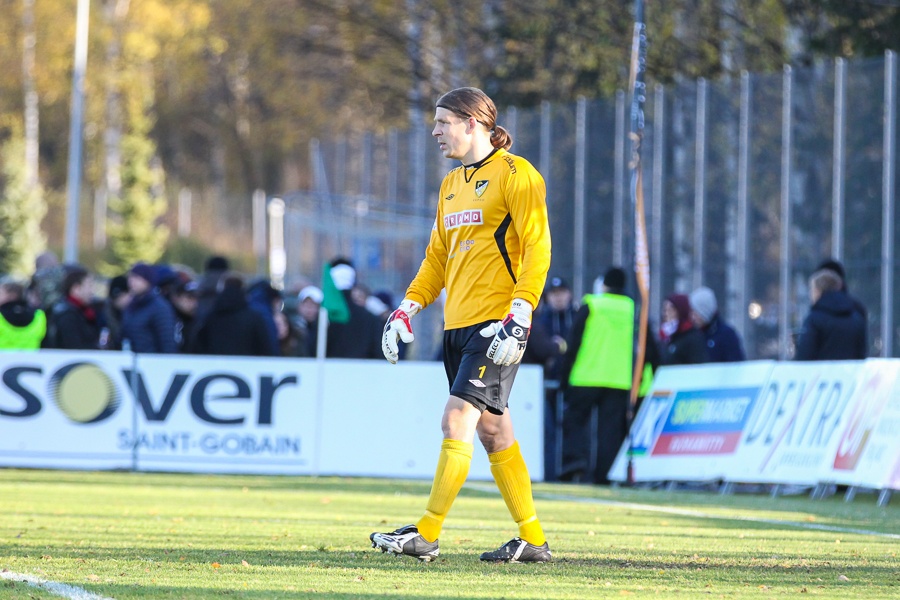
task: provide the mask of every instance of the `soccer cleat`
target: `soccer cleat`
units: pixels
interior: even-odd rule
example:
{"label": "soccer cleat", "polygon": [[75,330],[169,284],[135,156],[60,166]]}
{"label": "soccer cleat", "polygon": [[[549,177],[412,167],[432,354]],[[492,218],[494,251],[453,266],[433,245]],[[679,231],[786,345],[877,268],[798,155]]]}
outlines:
{"label": "soccer cleat", "polygon": [[540,546],[536,546],[518,537],[515,537],[495,551],[486,552],[481,555],[480,560],[488,562],[521,563],[542,562],[550,562],[552,558],[547,542]]}
{"label": "soccer cleat", "polygon": [[439,547],[438,540],[429,543],[418,531],[416,525],[407,525],[389,533],[371,533],[370,538],[373,548],[379,548],[384,552],[400,555],[407,555],[417,558],[423,562],[429,562],[435,560],[439,553]]}

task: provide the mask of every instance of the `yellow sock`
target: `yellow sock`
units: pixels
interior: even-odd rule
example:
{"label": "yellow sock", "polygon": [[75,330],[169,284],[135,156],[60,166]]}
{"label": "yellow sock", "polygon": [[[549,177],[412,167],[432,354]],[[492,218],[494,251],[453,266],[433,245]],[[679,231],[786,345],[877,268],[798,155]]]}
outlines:
{"label": "yellow sock", "polygon": [[421,535],[429,542],[433,542],[438,539],[444,520],[451,506],[467,477],[473,453],[473,445],[465,442],[445,439],[442,444],[437,468],[425,514],[416,524]]}
{"label": "yellow sock", "polygon": [[546,541],[535,511],[529,474],[517,442],[509,448],[497,453],[489,454],[491,465],[491,471],[512,516],[519,528],[519,538],[539,547]]}

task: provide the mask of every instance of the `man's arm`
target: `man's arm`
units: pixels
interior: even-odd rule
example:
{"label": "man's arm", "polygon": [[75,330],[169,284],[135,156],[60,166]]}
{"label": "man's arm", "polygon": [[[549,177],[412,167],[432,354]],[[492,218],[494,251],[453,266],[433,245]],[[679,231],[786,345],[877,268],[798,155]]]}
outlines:
{"label": "man's arm", "polygon": [[521,258],[521,264],[513,297],[522,299],[530,303],[533,308],[537,305],[543,290],[550,263],[551,251],[551,242],[546,205],[546,189],[543,177],[526,161],[516,161],[517,171],[509,174],[506,183],[506,202],[519,239]]}
{"label": "man's arm", "polygon": [[440,294],[445,284],[445,274],[448,252],[445,242],[445,236],[442,201],[440,199],[444,197],[444,189],[442,185],[435,222],[427,248],[425,257],[416,275],[405,294],[405,298],[417,303],[423,308],[432,303]]}

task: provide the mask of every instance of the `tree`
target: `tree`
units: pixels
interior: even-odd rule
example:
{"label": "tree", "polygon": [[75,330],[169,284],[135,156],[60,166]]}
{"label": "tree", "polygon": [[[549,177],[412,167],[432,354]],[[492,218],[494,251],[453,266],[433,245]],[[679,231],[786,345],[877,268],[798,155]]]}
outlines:
{"label": "tree", "polygon": [[138,261],[155,263],[163,254],[169,233],[168,228],[157,224],[157,220],[166,212],[167,204],[164,197],[154,197],[154,189],[161,186],[163,177],[161,168],[155,158],[155,144],[149,136],[151,118],[145,114],[131,114],[131,130],[121,138],[121,192],[119,197],[110,199],[110,209],[120,217],[118,221],[110,220],[108,227],[110,234],[110,247],[113,258],[106,271],[120,273]]}
{"label": "tree", "polygon": [[47,211],[40,187],[28,183],[26,173],[25,140],[20,127],[16,126],[0,148],[0,189],[2,193],[0,203],[0,272],[27,275],[33,273],[35,256],[45,248],[45,239],[40,229],[41,221]]}

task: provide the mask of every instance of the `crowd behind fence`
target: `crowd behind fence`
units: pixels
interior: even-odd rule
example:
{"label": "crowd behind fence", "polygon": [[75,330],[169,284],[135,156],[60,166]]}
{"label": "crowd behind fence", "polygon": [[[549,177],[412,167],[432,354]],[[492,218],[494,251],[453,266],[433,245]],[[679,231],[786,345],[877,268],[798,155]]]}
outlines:
{"label": "crowd behind fence", "polygon": [[[791,358],[794,336],[809,308],[808,276],[829,255],[845,263],[848,289],[869,308],[868,335],[870,356],[895,356],[898,315],[893,296],[896,242],[894,235],[896,55],[889,51],[884,58],[823,63],[769,74],[742,74],[739,78],[648,86],[643,163],[651,264],[651,318],[657,322],[662,300],[671,292],[687,292],[703,284],[716,291],[723,314],[744,338],[749,358]],[[283,219],[269,224],[283,232],[285,282],[314,276],[322,263],[339,253],[351,256],[366,280],[401,295],[418,268],[433,224],[439,183],[456,162],[444,159],[431,139],[427,116],[415,115],[411,128],[311,143],[313,190],[282,195]],[[610,265],[632,265],[633,214],[627,188],[626,95],[622,92],[609,99],[578,99],[577,103],[502,110],[498,120],[516,139],[511,151],[531,161],[545,177],[553,247],[550,275],[569,279],[577,298],[590,290],[591,282]],[[440,311],[426,311],[434,328],[439,332]],[[428,358],[421,349],[412,356]]]}

